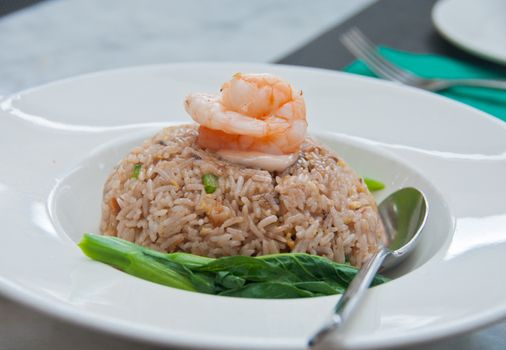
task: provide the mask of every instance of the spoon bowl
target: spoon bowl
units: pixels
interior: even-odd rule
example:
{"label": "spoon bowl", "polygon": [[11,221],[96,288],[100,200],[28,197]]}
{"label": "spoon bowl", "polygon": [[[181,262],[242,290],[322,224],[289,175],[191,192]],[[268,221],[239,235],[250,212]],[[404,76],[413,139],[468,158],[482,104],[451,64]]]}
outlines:
{"label": "spoon bowl", "polygon": [[415,247],[418,242],[428,214],[428,204],[425,195],[420,191],[414,188],[403,188],[393,193],[380,203],[378,209],[387,237],[387,246],[381,246],[378,250],[361,268],[349,285],[345,292],[341,297],[336,305],[330,321],[314,334],[307,343],[311,348],[321,342],[328,334],[341,327],[350,317],[359,305],[376,274],[380,269],[384,270],[394,267],[404,260]]}
{"label": "spoon bowl", "polygon": [[423,193],[414,188],[405,188],[393,193],[380,203],[378,208],[380,216],[384,226],[388,241],[386,249],[390,250],[390,254],[386,256],[381,266],[381,271],[384,271],[397,265],[403,261],[410,252],[414,249],[418,242],[428,214],[428,203]]}

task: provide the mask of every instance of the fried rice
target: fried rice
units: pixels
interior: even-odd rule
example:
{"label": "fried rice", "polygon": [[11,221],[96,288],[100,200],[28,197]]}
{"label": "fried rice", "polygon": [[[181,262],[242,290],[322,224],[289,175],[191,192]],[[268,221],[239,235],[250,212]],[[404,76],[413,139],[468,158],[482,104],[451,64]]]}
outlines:
{"label": "fried rice", "polygon": [[[211,257],[238,255],[252,256],[286,252],[303,252],[323,256],[340,263],[347,262],[359,267],[384,243],[385,235],[375,201],[361,178],[335,153],[309,138],[302,144],[297,162],[282,172],[271,172],[230,163],[196,145],[197,125],[184,125],[166,128],[130,152],[115,168],[106,182],[103,194],[101,232],[106,235],[116,236],[144,246],[167,252],[181,251]],[[215,193],[207,193],[201,179],[206,173],[218,176],[218,185]]]}

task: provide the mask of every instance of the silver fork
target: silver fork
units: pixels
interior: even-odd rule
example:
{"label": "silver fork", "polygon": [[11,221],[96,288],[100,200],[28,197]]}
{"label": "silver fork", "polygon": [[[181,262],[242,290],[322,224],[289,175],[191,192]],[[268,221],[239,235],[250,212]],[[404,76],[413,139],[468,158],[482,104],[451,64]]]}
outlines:
{"label": "silver fork", "polygon": [[381,56],[373,43],[357,28],[353,28],[340,36],[340,40],[343,44],[353,55],[362,60],[374,73],[380,77],[407,85],[413,86],[431,91],[436,91],[445,89],[455,86],[462,86],[483,87],[497,89],[506,90],[506,80],[472,79],[428,79],[420,77],[407,70],[402,69],[388,61]]}

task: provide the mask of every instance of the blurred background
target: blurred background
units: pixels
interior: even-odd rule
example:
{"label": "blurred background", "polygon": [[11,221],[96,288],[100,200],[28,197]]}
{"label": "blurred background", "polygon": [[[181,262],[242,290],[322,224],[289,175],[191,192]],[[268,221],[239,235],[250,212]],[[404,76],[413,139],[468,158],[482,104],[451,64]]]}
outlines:
{"label": "blurred background", "polygon": [[0,0],[0,95],[5,95],[50,81],[84,73],[125,66],[187,61],[242,61],[271,62],[276,61],[373,2],[373,0],[311,0],[311,7],[306,0],[216,0],[212,1],[190,0],[181,1],[161,0],[140,1],[136,0]]}

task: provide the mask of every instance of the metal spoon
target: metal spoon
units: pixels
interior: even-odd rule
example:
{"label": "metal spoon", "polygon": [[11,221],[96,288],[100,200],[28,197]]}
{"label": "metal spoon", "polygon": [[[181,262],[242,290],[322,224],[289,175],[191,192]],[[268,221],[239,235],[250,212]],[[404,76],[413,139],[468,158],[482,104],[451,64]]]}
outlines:
{"label": "metal spoon", "polygon": [[419,239],[421,231],[426,221],[428,210],[428,204],[424,194],[415,188],[404,188],[393,193],[380,203],[378,208],[388,239],[388,246],[383,246],[364,264],[350,284],[336,305],[331,320],[309,339],[308,345],[312,347],[321,342],[324,337],[333,331],[340,328],[349,318],[365,295],[368,288],[377,272],[380,268],[387,269],[396,265],[404,259],[415,247]]}

